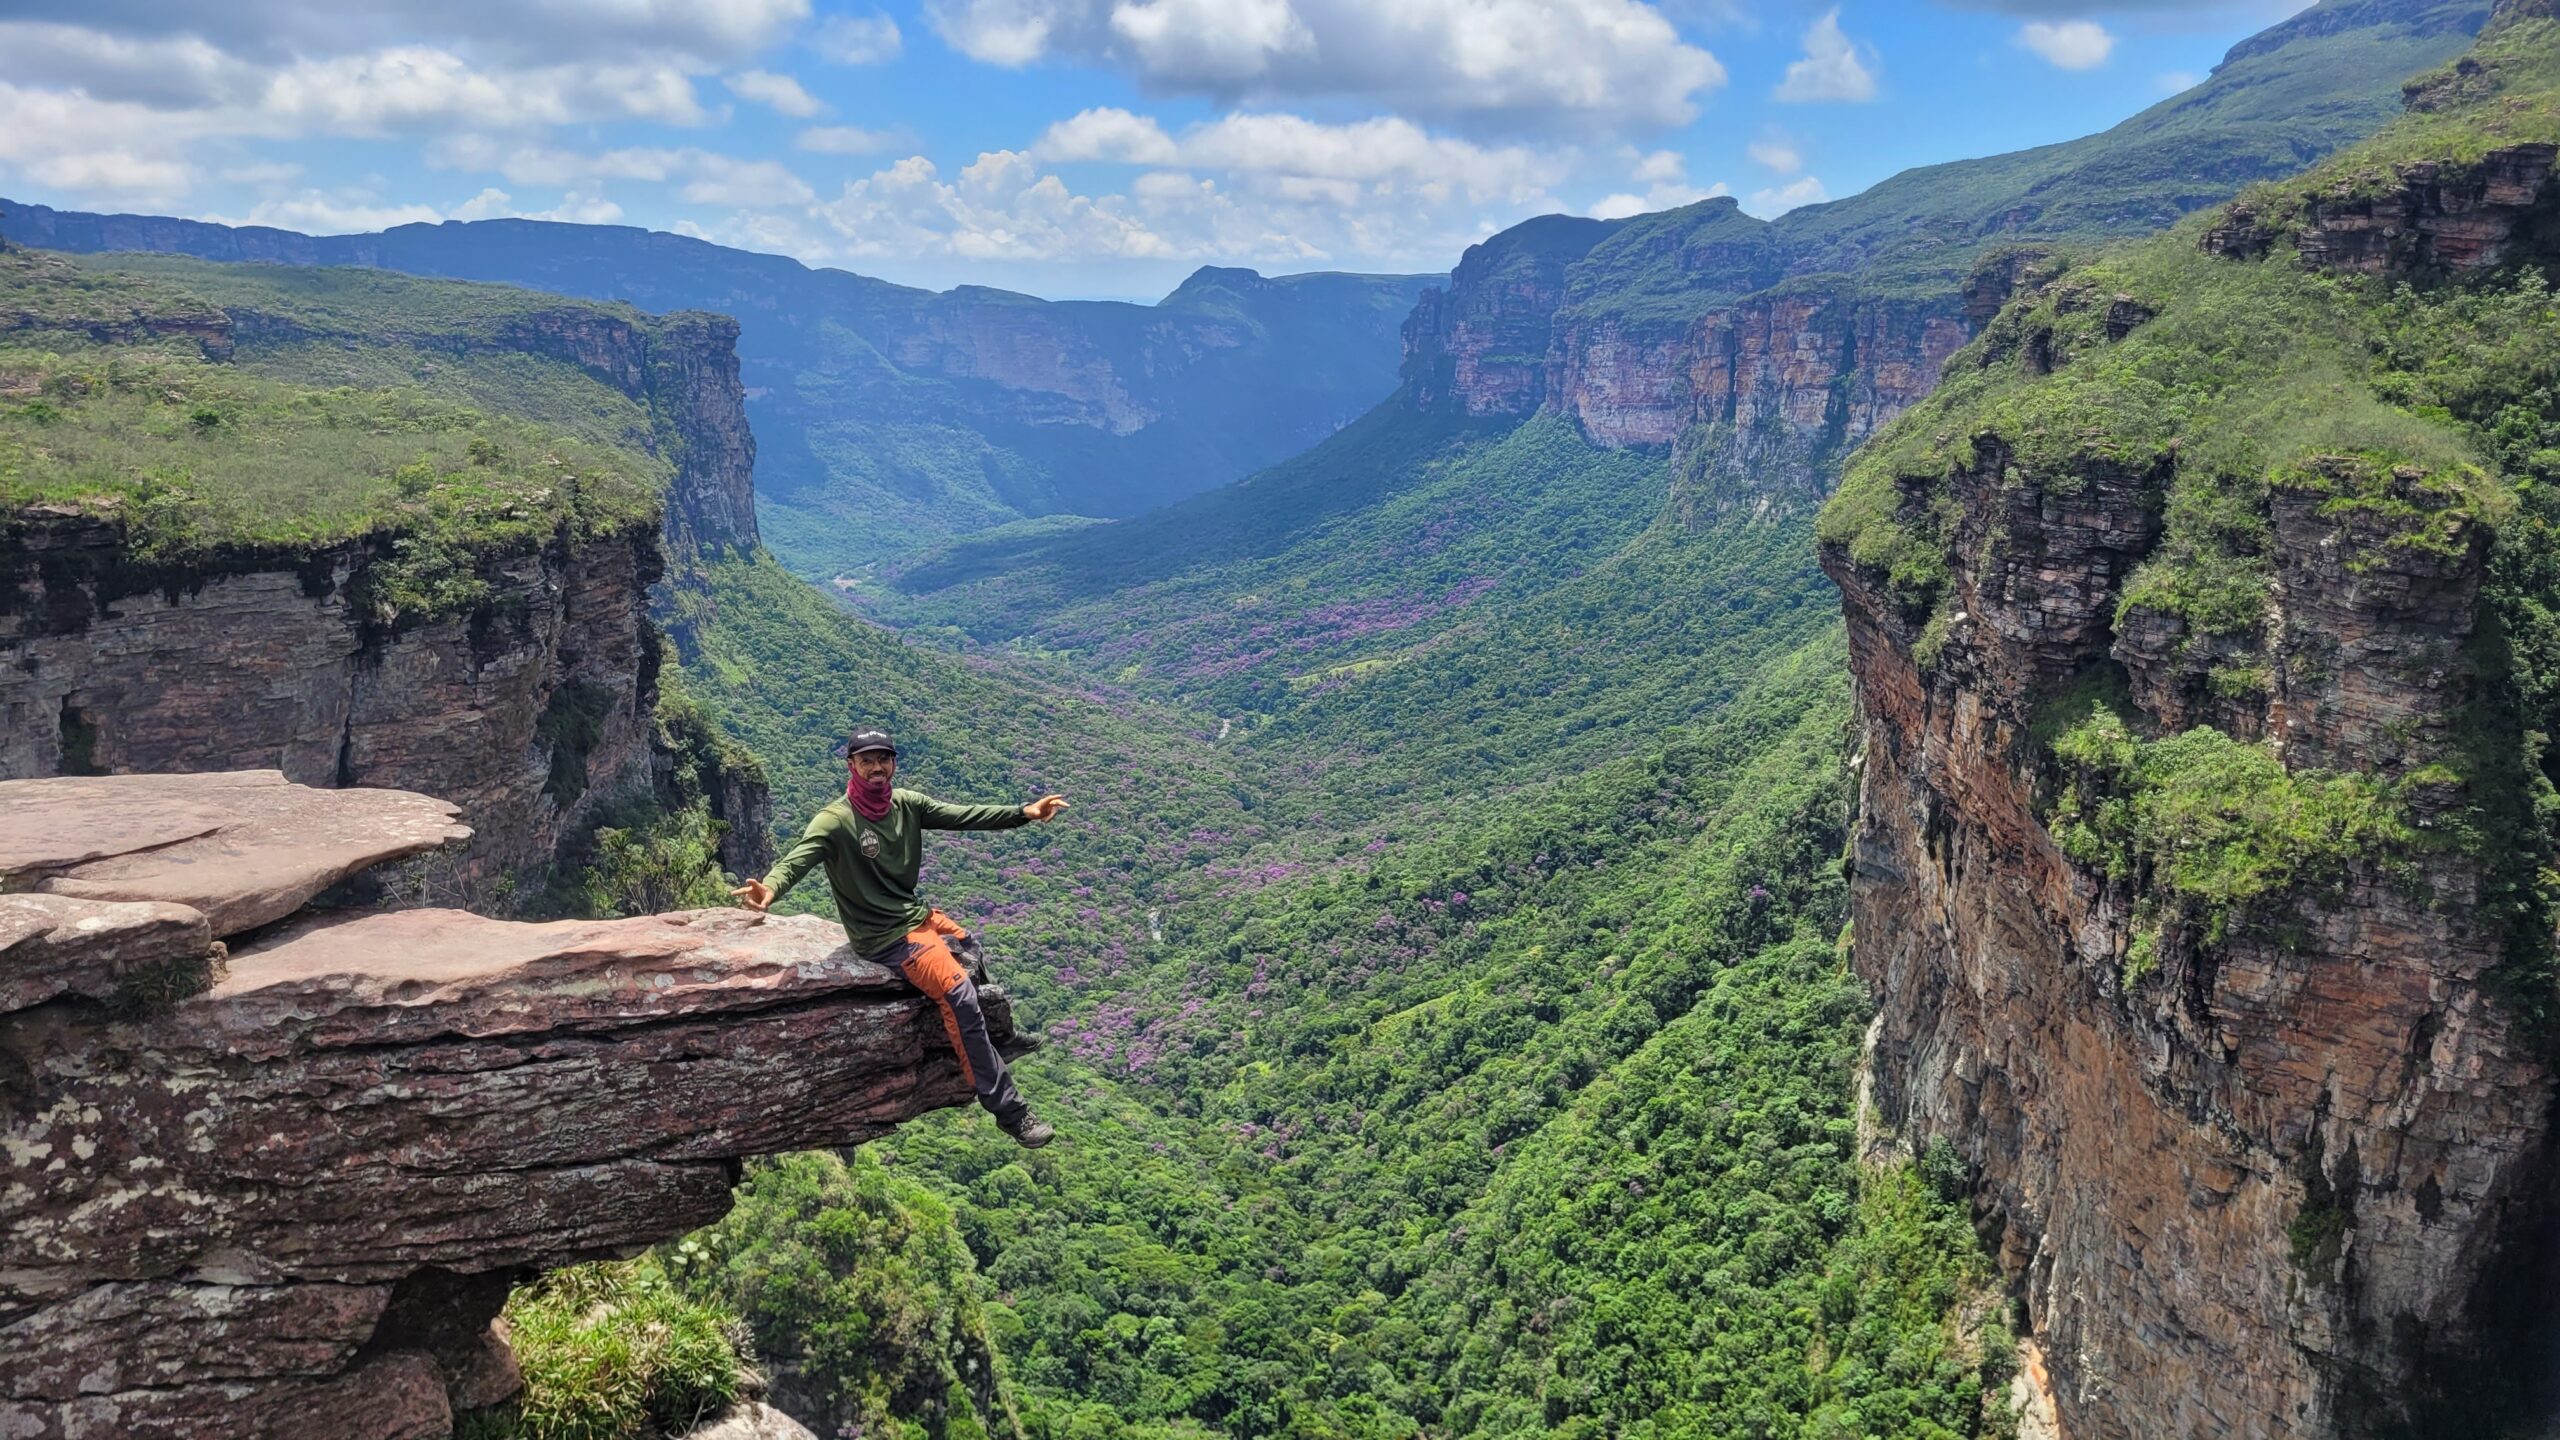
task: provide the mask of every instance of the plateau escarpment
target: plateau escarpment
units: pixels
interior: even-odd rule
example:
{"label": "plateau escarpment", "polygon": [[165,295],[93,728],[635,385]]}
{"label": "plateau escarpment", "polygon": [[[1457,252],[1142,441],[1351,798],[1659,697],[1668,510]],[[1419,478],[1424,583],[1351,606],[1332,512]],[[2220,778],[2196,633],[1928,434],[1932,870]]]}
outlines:
{"label": "plateau escarpment", "polygon": [[142,251],[281,265],[357,267],[518,285],[666,310],[707,310],[737,317],[742,373],[764,452],[762,483],[771,543],[795,570],[829,572],[902,554],[916,538],[958,535],[1029,515],[1132,515],[1284,459],[1338,429],[1395,388],[1395,330],[1430,277],[1320,273],[1275,277],[1215,266],[1198,271],[1159,303],[1056,302],[976,285],[935,292],[634,228],[507,220],[400,226],[378,234],[321,237],[154,217],[86,214],[12,203],[8,230],[19,241],[77,253]]}
{"label": "plateau escarpment", "polygon": [[2534,1406],[2555,1313],[2535,1284],[2554,1226],[2553,925],[2551,552],[2560,432],[2549,308],[2560,27],[2514,5],[2454,71],[2472,92],[2178,237],[2039,277],[1950,368],[1945,388],[1861,455],[1823,520],[1824,565],[1842,587],[1864,733],[1853,857],[1854,963],[1882,1000],[1871,1065],[1879,1102],[1913,1145],[1950,1144],[1976,1178],[1976,1210],[2029,1310],[2067,1434],[2499,1435]]}
{"label": "plateau escarpment", "polygon": [[[477,838],[439,874],[453,896],[488,899],[543,873],[611,807],[637,796],[706,804],[731,826],[723,856],[748,869],[765,843],[761,784],[707,740],[663,724],[653,592],[675,553],[680,579],[720,550],[754,546],[751,459],[727,320],[706,316],[648,317],[486,287],[164,264],[148,275],[76,271],[57,258],[17,250],[2,258],[14,322],[0,336],[0,394],[25,397],[0,412],[0,446],[29,457],[0,523],[0,777],[275,767],[302,784],[423,788],[462,804]],[[535,420],[602,414],[584,443],[504,419],[504,400]],[[383,390],[306,390],[312,380],[390,380]],[[498,415],[432,397],[491,403]]]}
{"label": "plateau escarpment", "polygon": [[2487,15],[2487,4],[2420,0],[2335,0],[2234,50],[2205,85],[2103,134],[2065,145],[1908,172],[1849,200],[1797,209],[1766,223],[1743,214],[1729,196],[1613,223],[1545,216],[1470,248],[1445,290],[1427,293],[1404,330],[1406,403],[1421,410],[1473,416],[1527,415],[1543,407],[1572,416],[1588,439],[1605,446],[1674,446],[1703,458],[1710,506],[1816,503],[1843,455],[1934,386],[1941,366],[2000,302],[2024,255],[2156,230],[2257,180],[2285,174],[2382,124],[2400,75],[2456,54]]}
{"label": "plateau escarpment", "polygon": [[[833,922],[713,910],[618,921],[515,924],[450,910],[303,911],[311,896],[374,865],[464,837],[453,806],[401,791],[304,789],[269,772],[0,782],[0,1048],[0,1432],[26,1440],[257,1435],[416,1440],[450,1434],[456,1416],[507,1400],[519,1382],[496,1316],[514,1282],[538,1268],[630,1251],[712,1222],[727,1210],[741,1157],[857,1143],[970,1094],[920,999],[891,971],[851,957]],[[981,990],[1000,1043],[1012,1040],[1010,1005],[994,987]]]}

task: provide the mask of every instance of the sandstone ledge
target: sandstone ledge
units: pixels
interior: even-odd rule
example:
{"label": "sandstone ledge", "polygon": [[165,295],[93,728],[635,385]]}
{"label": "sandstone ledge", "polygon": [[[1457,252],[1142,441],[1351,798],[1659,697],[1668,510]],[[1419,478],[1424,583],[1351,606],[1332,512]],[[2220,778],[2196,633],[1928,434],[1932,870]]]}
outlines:
{"label": "sandstone ledge", "polygon": [[[91,987],[20,987],[0,1035],[0,1437],[312,1435],[351,1440],[448,1434],[454,1410],[501,1400],[514,1387],[512,1364],[488,1324],[518,1274],[679,1236],[725,1212],[741,1157],[858,1142],[970,1095],[925,1005],[891,971],[850,956],[832,921],[708,911],[616,921],[516,924],[447,909],[305,916],[243,938],[212,988],[147,1015],[90,1003]],[[112,912],[117,966],[152,966],[206,953],[206,913],[161,900],[100,902],[20,895],[0,903],[0,975],[17,976],[76,902]],[[986,990],[999,1043],[1013,1039],[1008,1001]],[[254,868],[261,844],[240,840],[222,858]],[[73,849],[79,809],[54,810]]]}

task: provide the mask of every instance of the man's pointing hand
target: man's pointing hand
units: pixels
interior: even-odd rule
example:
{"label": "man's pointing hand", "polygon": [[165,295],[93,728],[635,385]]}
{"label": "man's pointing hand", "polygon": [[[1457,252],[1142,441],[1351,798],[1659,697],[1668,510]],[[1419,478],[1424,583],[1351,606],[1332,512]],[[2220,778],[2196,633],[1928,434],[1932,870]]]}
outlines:
{"label": "man's pointing hand", "polygon": [[1023,813],[1032,821],[1036,823],[1048,821],[1070,806],[1062,795],[1050,794],[1023,806]]}
{"label": "man's pointing hand", "polygon": [[773,896],[771,891],[760,878],[729,891],[733,896],[742,900],[747,908],[760,912],[765,911],[772,902]]}

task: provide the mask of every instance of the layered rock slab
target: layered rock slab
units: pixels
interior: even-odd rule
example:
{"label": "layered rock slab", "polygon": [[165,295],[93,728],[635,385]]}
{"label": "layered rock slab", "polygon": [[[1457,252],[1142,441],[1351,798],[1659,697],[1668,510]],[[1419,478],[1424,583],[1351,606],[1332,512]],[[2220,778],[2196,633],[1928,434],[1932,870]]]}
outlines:
{"label": "layered rock slab", "polygon": [[0,875],[7,888],[84,901],[179,904],[200,912],[213,937],[232,935],[285,918],[331,886],[374,866],[470,839],[454,805],[411,792],[382,789],[321,790],[293,784],[278,770],[184,775],[129,775],[0,782]]}
{"label": "layered rock slab", "polygon": [[[519,924],[445,909],[369,914],[308,914],[245,940],[213,988],[155,1013],[128,1017],[67,995],[0,1019],[0,1435],[24,1440],[113,1435],[425,1436],[446,1434],[454,1411],[504,1398],[513,1368],[488,1326],[514,1274],[669,1239],[723,1214],[742,1156],[859,1142],[970,1094],[922,1001],[893,972],[851,956],[832,922],[718,910],[618,921]],[[1001,1044],[1013,1038],[1009,1003],[990,987],[988,1016]],[[203,947],[208,926],[169,929],[176,950]]]}

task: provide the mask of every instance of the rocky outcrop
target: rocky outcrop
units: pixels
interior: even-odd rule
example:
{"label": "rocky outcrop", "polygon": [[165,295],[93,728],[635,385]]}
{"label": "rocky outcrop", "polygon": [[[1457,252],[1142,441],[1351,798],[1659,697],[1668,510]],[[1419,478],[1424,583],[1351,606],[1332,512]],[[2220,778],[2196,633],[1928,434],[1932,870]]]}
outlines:
{"label": "rocky outcrop", "polygon": [[[314,875],[453,833],[449,808],[415,795],[294,789],[276,776],[23,782],[0,799],[0,846],[13,908],[0,912],[1,971],[14,979],[33,944],[51,970],[91,979],[48,991],[11,988],[0,1028],[0,1433],[24,1440],[255,1435],[360,1440],[447,1435],[457,1412],[503,1401],[518,1383],[492,1319],[518,1275],[672,1238],[723,1214],[741,1156],[858,1143],[969,1094],[922,1002],[892,972],[852,957],[832,922],[715,910],[624,921],[512,924],[450,910],[307,912],[259,930],[230,929],[274,908],[273,872]],[[86,998],[141,969],[195,974],[194,987],[102,1005]],[[297,822],[283,831],[205,813],[207,797],[228,792]],[[59,899],[88,908],[25,940],[22,905]],[[167,901],[188,852],[220,859],[183,882],[209,909]],[[1010,1008],[990,987],[989,1021],[1011,1042]],[[325,865],[305,832],[331,837]]]}
{"label": "rocky outcrop", "polygon": [[2306,268],[2362,274],[2416,277],[2488,270],[2519,256],[2560,249],[2560,187],[2551,183],[2557,147],[2546,142],[2494,147],[2474,163],[2416,162],[2385,173],[2359,172],[2301,198],[2297,209],[2278,215],[2235,206],[2227,220],[2208,231],[2202,243],[2208,252],[2241,259],[2257,258],[2289,238]]}
{"label": "rocky outcrop", "polygon": [[[2066,1434],[2089,1437],[2466,1434],[2511,1360],[2526,1295],[2512,1281],[2551,1216],[2552,1075],[2485,980],[2506,949],[2482,902],[2482,864],[2452,846],[2423,850],[2400,872],[2374,859],[2338,888],[2282,897],[2277,915],[2217,938],[2168,929],[2146,962],[2132,962],[2143,891],[2128,876],[2073,863],[2042,821],[2053,783],[2036,736],[2041,704],[2114,666],[2152,724],[2212,718],[2235,734],[2265,736],[2291,763],[2404,775],[2442,751],[2467,685],[2459,662],[2485,547],[2412,478],[2389,507],[2325,507],[2309,486],[2273,500],[2278,627],[2263,639],[2266,688],[2242,698],[2206,691],[2164,616],[2115,615],[2127,576],[2156,545],[2162,472],[2086,456],[2067,476],[2028,475],[1988,436],[1941,492],[1905,496],[1907,523],[1950,511],[1948,588],[1926,628],[1881,577],[1828,550],[1823,564],[1842,588],[1863,727],[1852,889],[1855,967],[1882,1000],[1872,1067],[1877,1103],[1914,1143],[1950,1142],[1979,1176],[1977,1212],[2027,1305]],[[2360,525],[2435,524],[2440,544],[2389,547]]]}
{"label": "rocky outcrop", "polygon": [[1611,233],[1613,223],[1558,215],[1528,221],[1466,250],[1446,289],[1427,289],[1402,327],[1404,402],[1416,409],[1478,416],[1529,415],[1548,399],[1554,318],[1566,299],[1568,269]]}
{"label": "rocky outcrop", "polygon": [[302,785],[407,787],[441,795],[460,805],[477,837],[436,879],[453,898],[484,898],[509,877],[546,866],[604,798],[650,786],[659,639],[648,617],[648,589],[661,567],[655,528],[584,540],[562,535],[539,549],[481,563],[489,598],[466,612],[410,626],[385,625],[366,600],[368,572],[391,559],[390,541],[359,541],[307,553],[226,556],[165,570],[136,559],[113,519],[39,507],[0,520],[0,780],[73,774],[274,769]]}

